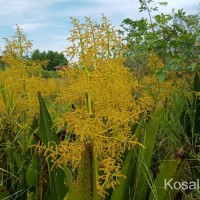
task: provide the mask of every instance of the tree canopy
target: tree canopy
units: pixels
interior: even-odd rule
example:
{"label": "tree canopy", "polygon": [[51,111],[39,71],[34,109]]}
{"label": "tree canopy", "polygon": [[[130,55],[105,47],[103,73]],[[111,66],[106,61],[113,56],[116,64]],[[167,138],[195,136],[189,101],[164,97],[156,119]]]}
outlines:
{"label": "tree canopy", "polygon": [[167,14],[161,13],[158,14],[154,12],[159,10],[158,9],[157,5],[164,6],[168,4],[165,2],[156,2],[156,3],[152,0],[140,0],[140,12],[147,12],[149,17],[147,18],[142,18],[139,20],[133,20],[129,18],[125,19],[122,23],[123,28],[122,32],[126,38],[128,45],[127,61],[127,65],[132,68],[141,68],[145,66],[149,56],[153,50],[165,63],[168,69],[175,69],[173,68],[184,70],[195,70],[199,64],[200,44],[199,46],[200,40],[199,34],[200,32],[200,16],[196,14],[189,15],[182,9],[177,10],[173,9],[171,13]]}
{"label": "tree canopy", "polygon": [[55,51],[50,50],[46,52],[46,51],[41,52],[41,51],[37,49],[35,50],[34,50],[31,56],[31,59],[34,60],[48,61],[48,63],[46,67],[46,69],[50,71],[54,71],[55,69],[53,68],[59,65],[64,66],[65,66],[69,63],[68,62],[63,53],[59,53]]}

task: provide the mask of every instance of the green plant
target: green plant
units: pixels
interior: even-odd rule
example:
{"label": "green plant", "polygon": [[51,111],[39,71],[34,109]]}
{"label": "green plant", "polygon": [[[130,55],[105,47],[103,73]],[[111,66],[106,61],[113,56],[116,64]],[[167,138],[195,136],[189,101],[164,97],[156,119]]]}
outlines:
{"label": "green plant", "polygon": [[180,121],[182,126],[183,126],[183,133],[181,134],[180,141],[181,141],[185,151],[192,173],[193,177],[192,178],[193,180],[197,180],[200,176],[200,165],[198,157],[200,141],[199,139],[200,131],[200,96],[198,95],[200,91],[200,79],[198,74],[196,73],[194,77],[193,87],[192,92],[193,92],[191,102],[188,98],[188,109],[184,109],[180,117]]}
{"label": "green plant", "polygon": [[153,114],[151,120],[147,121],[144,127],[144,131],[142,131],[142,124],[139,125],[134,133],[141,139],[140,141],[145,145],[145,149],[136,149],[129,151],[127,155],[123,166],[122,171],[127,179],[121,178],[119,186],[112,192],[111,200],[141,200],[150,199],[148,200],[157,199],[159,200],[164,199],[176,199],[177,191],[171,191],[168,187],[165,191],[164,186],[164,180],[173,178],[173,181],[179,180],[181,173],[183,169],[183,162],[182,158],[176,156],[170,152],[166,157],[160,164],[158,173],[153,172],[151,166],[152,166],[153,150],[155,146],[156,137],[159,132],[158,129],[162,118],[163,108],[161,107],[155,110]]}
{"label": "green plant", "polygon": [[199,40],[199,26],[200,20],[199,15],[188,15],[181,9],[176,12],[173,9],[171,14],[159,14],[153,15],[153,11],[158,11],[158,7],[155,5],[162,5],[166,6],[168,4],[165,2],[156,2],[152,1],[140,0],[140,12],[147,12],[149,16],[149,19],[145,18],[138,20],[125,19],[122,23],[123,30],[121,30],[122,33],[126,32],[125,33],[129,51],[126,55],[127,59],[126,64],[133,69],[134,72],[137,71],[138,66],[143,68],[142,73],[148,71],[145,67],[148,57],[152,50],[165,62],[166,67],[163,69],[158,71],[159,74],[163,76],[168,71],[184,71],[188,72],[194,71],[198,69],[199,63],[199,58],[198,56],[200,51]]}

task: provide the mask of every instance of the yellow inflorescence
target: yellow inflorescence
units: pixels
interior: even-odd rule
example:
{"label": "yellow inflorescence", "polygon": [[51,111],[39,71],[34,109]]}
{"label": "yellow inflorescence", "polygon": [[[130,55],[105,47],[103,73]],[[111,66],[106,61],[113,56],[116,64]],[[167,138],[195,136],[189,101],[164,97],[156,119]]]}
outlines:
{"label": "yellow inflorescence", "polygon": [[152,99],[147,95],[142,96],[138,99],[134,97],[138,90],[138,83],[135,78],[128,69],[124,67],[123,51],[122,48],[123,44],[121,38],[103,15],[103,23],[99,25],[86,18],[86,24],[80,24],[76,19],[72,19],[75,28],[72,30],[72,34],[69,40],[73,45],[66,49],[68,56],[79,58],[76,64],[68,68],[62,75],[68,80],[65,86],[59,89],[60,95],[56,100],[56,104],[66,104],[70,106],[74,104],[76,108],[70,112],[67,112],[57,119],[57,125],[61,130],[67,122],[67,131],[72,131],[76,139],[69,142],[65,141],[61,142],[57,147],[55,152],[59,152],[60,157],[55,162],[61,166],[70,163],[75,166],[80,159],[80,152],[83,146],[88,142],[92,142],[94,146],[94,151],[96,154],[99,173],[97,180],[98,189],[101,194],[105,194],[105,189],[114,188],[119,184],[119,177],[123,176],[121,172],[122,160],[121,160],[126,149],[131,149],[138,143],[136,139],[132,134],[130,128],[130,124],[138,123],[140,117],[144,112],[152,107]]}
{"label": "yellow inflorescence", "polygon": [[164,62],[157,56],[155,52],[151,52],[151,53],[147,62],[147,68],[153,72],[155,72],[155,71],[164,67]]}
{"label": "yellow inflorescence", "polygon": [[[20,59],[15,58],[11,55],[5,55],[3,58],[8,66],[5,70],[0,72],[0,82],[1,88],[0,97],[0,104],[1,120],[9,120],[13,124],[15,128],[23,126],[30,126],[34,118],[38,116],[39,108],[37,93],[40,91],[44,97],[52,96],[56,91],[56,81],[53,79],[44,79],[38,74],[41,70],[39,69],[43,63],[36,62],[28,63],[28,67],[26,62]],[[37,76],[34,75],[36,72]]]}
{"label": "yellow inflorescence", "polygon": [[45,79],[41,78],[41,67],[46,63],[35,62],[23,60],[21,54],[28,49],[17,49],[16,53],[12,42],[9,42],[7,54],[3,55],[3,61],[7,64],[7,68],[0,73],[1,92],[0,105],[0,119],[4,121],[5,115],[14,125],[14,129],[20,128],[24,126],[30,126],[34,118],[38,115],[39,109],[37,93],[40,91],[43,97],[49,98],[51,101],[55,99],[55,105],[53,102],[51,108],[59,107],[59,111],[52,111],[57,129],[62,130],[67,127],[65,140],[60,142],[58,146],[49,144],[48,147],[37,147],[47,158],[51,157],[55,165],[62,167],[69,164],[73,169],[78,169],[81,162],[81,156],[86,144],[92,144],[91,147],[96,159],[98,172],[96,177],[98,190],[101,195],[105,195],[106,189],[115,188],[119,183],[119,177],[123,176],[121,171],[123,155],[127,149],[131,149],[138,145],[143,146],[137,140],[131,131],[131,125],[139,122],[141,115],[145,114],[147,110],[151,109],[153,105],[152,99],[145,93],[140,92],[141,87],[138,82],[129,69],[124,67],[124,60],[123,55],[127,47],[105,16],[102,16],[102,24],[94,23],[90,18],[86,18],[86,22],[82,25],[77,19],[71,19],[74,25],[69,40],[72,45],[66,49],[67,55],[76,61],[70,63],[66,70],[61,72],[61,77],[57,79]]}
{"label": "yellow inflorescence", "polygon": [[[160,102],[166,103],[167,101],[169,102],[172,96],[176,93],[184,92],[186,88],[187,84],[186,83],[186,79],[191,79],[191,77],[187,77],[187,75],[182,73],[183,72],[178,72],[172,71],[166,72],[166,80],[162,81],[159,80],[156,74],[156,72],[164,67],[164,62],[154,53],[156,52],[151,52],[147,64],[147,68],[149,73],[140,80],[140,85],[141,85],[140,89],[149,96],[153,98],[154,104],[156,104]],[[182,77],[182,78],[179,77],[183,76]]]}
{"label": "yellow inflorescence", "polygon": [[156,75],[153,75],[149,76],[144,76],[141,82],[142,88],[145,91],[152,97],[155,103],[160,102],[160,101],[164,103],[166,100],[167,99],[165,98],[170,99],[172,95],[176,88],[173,81],[169,80],[167,81],[161,82],[157,79]]}

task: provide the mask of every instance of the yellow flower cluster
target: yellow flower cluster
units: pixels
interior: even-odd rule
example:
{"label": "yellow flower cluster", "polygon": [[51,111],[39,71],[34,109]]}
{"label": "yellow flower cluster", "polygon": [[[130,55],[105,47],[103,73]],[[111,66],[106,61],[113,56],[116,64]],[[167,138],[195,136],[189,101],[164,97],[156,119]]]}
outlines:
{"label": "yellow flower cluster", "polygon": [[71,18],[74,27],[71,31],[71,35],[68,39],[71,44],[66,50],[66,54],[72,59],[75,58],[79,60],[76,64],[82,65],[85,64],[90,70],[100,64],[98,63],[101,59],[106,58],[116,57],[123,54],[126,50],[126,46],[122,42],[121,38],[116,32],[116,31],[112,25],[103,14],[102,16],[102,24],[98,24],[97,22],[93,22],[90,18],[86,17],[85,19],[85,23],[80,23],[76,18]]}
{"label": "yellow flower cluster", "polygon": [[16,31],[14,36],[12,36],[12,40],[7,39],[5,40],[6,42],[5,50],[4,50],[6,55],[12,55],[16,57],[14,58],[18,58],[22,59],[25,54],[29,53],[29,52],[32,47],[32,43],[29,39],[28,41],[25,34],[23,34],[22,28],[20,28],[17,24],[16,26]]}
{"label": "yellow flower cluster", "polygon": [[196,92],[195,94],[196,96],[200,96],[200,92]]}
{"label": "yellow flower cluster", "polygon": [[[65,50],[68,56],[75,59],[66,70],[61,72],[61,78],[57,79],[45,79],[41,78],[41,68],[46,63],[23,60],[23,54],[28,51],[30,45],[25,36],[21,37],[21,33],[19,27],[15,38],[11,41],[7,41],[7,49],[6,54],[2,57],[7,66],[6,70],[0,72],[1,93],[0,94],[0,119],[4,121],[5,117],[13,126],[14,132],[24,127],[30,126],[34,118],[38,115],[39,109],[37,94],[39,90],[43,97],[55,99],[55,103],[50,110],[54,116],[57,128],[62,131],[67,126],[67,136],[58,146],[50,144],[48,147],[38,147],[47,159],[51,157],[55,165],[62,167],[68,165],[77,170],[84,169],[82,156],[87,154],[86,147],[90,146],[93,153],[96,159],[98,172],[96,179],[96,183],[98,190],[101,195],[105,195],[106,189],[115,188],[119,183],[119,177],[123,176],[121,171],[123,155],[127,149],[132,149],[136,145],[142,146],[137,140],[131,130],[131,124],[138,123],[141,115],[145,114],[147,110],[151,109],[153,104],[152,99],[146,94],[138,93],[140,88],[138,82],[129,69],[124,67],[124,61],[123,57],[126,47],[121,38],[105,16],[102,16],[102,24],[94,23],[90,18],[86,18],[85,23],[81,23],[77,20],[72,18],[73,28],[69,40],[72,45]],[[60,113],[54,110],[56,106],[66,108]],[[23,46],[15,45],[23,41]]]}
{"label": "yellow flower cluster", "polygon": [[[30,126],[35,116],[37,116],[39,110],[39,106],[37,94],[40,91],[44,97],[52,96],[52,94],[56,92],[56,81],[53,79],[42,79],[40,75],[39,76],[41,66],[44,63],[34,62],[27,62],[20,59],[14,58],[12,54],[3,56],[3,61],[9,66],[5,70],[0,72],[0,85],[1,89],[0,96],[0,115],[1,121],[8,120],[13,126],[13,128],[17,128],[25,126],[25,127]],[[37,73],[37,76],[33,75]]]}
{"label": "yellow flower cluster", "polygon": [[147,67],[150,71],[155,72],[155,71],[164,67],[164,64],[162,60],[157,56],[155,52],[151,52],[151,53],[147,61]]}
{"label": "yellow flower cluster", "polygon": [[[167,72],[167,77],[165,81],[159,81],[157,75],[155,74],[156,70],[162,69],[164,66],[164,62],[153,52],[152,51],[148,60],[147,64],[147,68],[150,70],[148,75],[144,76],[140,81],[141,89],[141,91],[145,92],[153,98],[155,106],[158,102],[162,102],[165,103],[166,101],[169,102],[173,94],[185,91],[187,85],[185,81],[191,79],[191,77],[188,77],[180,72],[179,73],[171,71],[172,72]],[[181,76],[185,78],[181,78],[178,76]]]}
{"label": "yellow flower cluster", "polygon": [[141,82],[142,88],[142,90],[146,91],[153,99],[155,104],[159,103],[157,102],[161,102],[165,103],[165,101],[171,99],[171,97],[176,88],[173,81],[171,80],[161,82],[157,79],[156,75],[152,75],[150,76],[144,76]]}
{"label": "yellow flower cluster", "polygon": [[135,78],[128,69],[123,66],[124,60],[122,56],[123,52],[121,49],[122,45],[122,40],[114,29],[104,16],[102,18],[103,23],[99,25],[86,18],[86,24],[81,24],[75,19],[72,20],[75,27],[72,31],[72,35],[69,39],[73,44],[65,51],[73,57],[79,57],[78,61],[71,66],[64,72],[62,73],[67,81],[65,87],[60,87],[59,92],[60,96],[56,99],[56,103],[61,105],[64,104],[70,106],[73,104],[75,108],[58,118],[56,124],[61,130],[67,123],[67,132],[73,132],[74,138],[60,143],[56,148],[54,153],[51,154],[54,159],[57,151],[59,155],[55,163],[60,166],[68,164],[78,166],[77,162],[80,161],[81,151],[86,143],[92,143],[97,159],[98,171],[99,171],[97,179],[98,190],[100,194],[105,195],[105,190],[109,188],[115,188],[118,183],[119,177],[123,176],[121,172],[122,157],[126,149],[130,149],[139,144],[130,129],[130,125],[138,122],[141,114],[152,107],[152,99],[146,95],[136,100],[133,95],[137,93],[138,87],[138,83]]}
{"label": "yellow flower cluster", "polygon": [[[66,142],[62,142],[58,148],[61,155],[65,155],[65,160],[62,156],[58,159],[59,164],[66,164],[72,157],[79,156],[75,159],[78,160],[80,155],[74,153],[85,143],[91,140],[93,141],[95,150],[97,154],[99,169],[103,175],[99,176],[99,183],[102,183],[104,190],[112,186],[116,186],[117,180],[121,175],[119,162],[123,154],[127,148],[133,148],[137,141],[131,134],[130,129],[130,124],[137,123],[141,114],[152,106],[152,101],[148,96],[135,101],[132,94],[137,90],[137,82],[129,71],[129,70],[123,67],[123,60],[120,58],[116,59],[108,59],[101,63],[102,65],[98,67],[90,73],[89,80],[89,84],[87,74],[84,70],[80,71],[79,75],[62,90],[58,99],[57,97],[57,103],[64,102],[70,106],[73,102],[76,106],[76,109],[71,112],[67,112],[62,117],[57,120],[57,124],[61,129],[67,122],[67,129],[73,131],[77,139],[73,141],[69,143],[75,143],[74,148],[71,148],[71,156],[68,151],[69,147]],[[88,106],[88,99],[85,95],[90,94],[92,106],[92,113],[89,113]],[[107,159],[112,160],[112,170],[108,170],[106,164]],[[68,74],[69,79],[71,79],[69,72]],[[69,69],[69,71],[73,71],[73,69]]]}

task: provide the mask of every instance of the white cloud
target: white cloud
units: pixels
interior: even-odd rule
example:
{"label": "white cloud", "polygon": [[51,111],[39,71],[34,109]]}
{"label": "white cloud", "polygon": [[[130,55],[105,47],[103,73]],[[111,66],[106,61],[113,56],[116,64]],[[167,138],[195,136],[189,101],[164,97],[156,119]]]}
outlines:
{"label": "white cloud", "polygon": [[[114,1],[110,2],[103,0],[103,4],[97,3],[96,2],[90,5],[82,7],[78,7],[74,9],[71,9],[66,7],[66,10],[54,12],[53,14],[56,16],[65,17],[69,17],[70,16],[78,18],[84,18],[85,16],[90,17],[95,20],[97,19],[101,19],[102,15],[103,14],[108,17],[109,20],[110,18],[112,23],[113,19],[119,24],[123,19],[128,17],[133,18],[135,18],[138,13],[138,11],[137,11],[139,6],[138,2],[133,4],[132,4],[130,0],[117,0],[115,3]],[[69,18],[67,18],[68,23],[70,21]],[[90,0],[85,1],[89,3]],[[100,3],[100,0],[96,1]]]}
{"label": "white cloud", "polygon": [[[28,37],[32,39],[35,46],[34,48],[39,48],[42,50],[47,50],[51,49],[53,50],[62,51],[66,48],[67,44],[67,36],[71,27],[69,17],[70,16],[81,18],[88,16],[95,20],[100,21],[102,13],[110,19],[113,24],[118,28],[124,18],[139,19],[142,17],[148,17],[146,13],[139,13],[138,9],[140,5],[138,0],[68,0],[0,0],[0,6],[1,10],[0,15],[0,26],[2,27],[13,28],[16,23],[23,29],[25,33],[27,32]],[[186,0],[182,1],[176,0],[162,0],[168,2],[168,6],[162,8],[158,10],[160,11],[170,13],[172,8],[183,8],[187,11],[194,13],[198,11],[199,0]],[[4,33],[0,35],[2,38],[8,36]],[[63,3],[61,8],[56,3]],[[0,46],[2,46],[1,41],[0,37]]]}
{"label": "white cloud", "polygon": [[39,43],[37,42],[33,44],[33,49],[39,49],[41,51],[46,51],[51,50],[59,52],[61,52],[65,51],[65,50],[67,46],[67,42],[65,42],[65,40],[56,40],[52,41],[48,43],[44,42],[45,43],[41,42]]}
{"label": "white cloud", "polygon": [[[62,33],[64,34],[59,34],[48,36],[48,39],[47,37],[45,41],[44,39],[45,38],[40,38],[43,40],[38,41],[38,40],[33,42],[33,49],[39,49],[41,51],[46,51],[51,50],[61,52],[65,51],[65,50],[70,44],[68,40],[66,39],[70,36],[67,34]],[[46,42],[47,39],[48,42]]]}
{"label": "white cloud", "polygon": [[[21,23],[23,24],[18,24],[23,30],[24,31],[26,32],[31,31],[44,27],[44,24],[42,23]],[[14,29],[17,27],[13,27]]]}
{"label": "white cloud", "polygon": [[1,0],[0,3],[1,10],[0,15],[0,16],[13,15],[19,15],[24,13],[22,12],[32,11],[30,12],[38,11],[34,9],[38,9],[40,10],[46,6],[54,4],[61,2],[71,1],[69,0],[14,0],[16,1],[10,0]]}
{"label": "white cloud", "polygon": [[[115,25],[119,25],[123,19],[128,18],[135,19],[139,19],[142,17],[148,17],[148,13],[144,12],[140,13],[138,9],[140,5],[138,0],[95,0],[95,4],[93,0],[82,0],[81,2],[89,6],[78,7],[78,5],[75,9],[67,8],[61,11],[57,11],[53,13],[53,15],[58,16],[71,16],[79,18],[83,18],[84,16],[88,16],[94,19],[100,19],[102,13],[106,15],[109,19],[112,19],[111,22],[114,22]],[[180,9],[182,8],[188,12],[186,13],[196,13],[197,11],[197,7],[199,3],[199,0],[186,0],[179,2],[181,1],[173,0],[161,0],[163,1],[167,1],[168,5],[164,7],[161,6],[159,9],[159,12],[171,13],[171,12],[173,8]],[[87,3],[91,3],[92,4],[87,4]]]}

